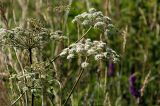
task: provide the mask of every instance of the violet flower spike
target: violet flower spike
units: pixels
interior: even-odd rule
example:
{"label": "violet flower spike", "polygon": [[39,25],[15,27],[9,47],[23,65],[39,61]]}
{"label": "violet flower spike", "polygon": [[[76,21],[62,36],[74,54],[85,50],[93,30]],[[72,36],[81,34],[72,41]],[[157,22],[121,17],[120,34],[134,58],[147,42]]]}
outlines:
{"label": "violet flower spike", "polygon": [[135,83],[136,85],[136,78],[135,74],[132,74],[129,79],[129,90],[131,94],[132,95],[137,98],[141,97],[140,96],[140,91],[136,88]]}
{"label": "violet flower spike", "polygon": [[132,74],[129,78],[129,84],[132,86],[134,86],[136,81],[136,77],[135,74]]}
{"label": "violet flower spike", "polygon": [[109,61],[108,74],[110,76],[114,76],[114,75],[115,71],[114,73],[115,69],[115,66],[113,62],[111,61]]}
{"label": "violet flower spike", "polygon": [[139,98],[140,96],[140,92],[136,87],[132,86],[129,87],[130,92],[134,97]]}

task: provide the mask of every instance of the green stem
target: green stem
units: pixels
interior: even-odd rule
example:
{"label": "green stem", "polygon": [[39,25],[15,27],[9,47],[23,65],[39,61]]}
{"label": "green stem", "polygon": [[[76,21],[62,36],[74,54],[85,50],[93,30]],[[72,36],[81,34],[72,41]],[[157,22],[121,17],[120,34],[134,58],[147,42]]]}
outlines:
{"label": "green stem", "polygon": [[21,94],[20,95],[11,105],[11,106],[15,105],[15,103],[26,93],[24,92]]}
{"label": "green stem", "polygon": [[[25,73],[25,71],[24,70],[21,62],[17,52],[17,49],[14,47],[15,52],[17,60],[19,64],[22,71],[23,76]],[[26,106],[28,106],[28,95],[26,91],[24,95],[25,95],[24,99],[25,97],[25,102]],[[24,83],[27,87],[27,80],[25,76],[24,81]]]}
{"label": "green stem", "polygon": [[82,75],[84,71],[84,69],[82,69],[81,72],[80,72],[77,80],[74,84],[66,100],[63,106],[65,106],[67,103],[70,97],[78,83],[79,82]]}
{"label": "green stem", "polygon": [[81,36],[82,37],[75,42],[76,43],[77,43],[86,36],[86,34],[90,31],[92,27],[91,27]]}

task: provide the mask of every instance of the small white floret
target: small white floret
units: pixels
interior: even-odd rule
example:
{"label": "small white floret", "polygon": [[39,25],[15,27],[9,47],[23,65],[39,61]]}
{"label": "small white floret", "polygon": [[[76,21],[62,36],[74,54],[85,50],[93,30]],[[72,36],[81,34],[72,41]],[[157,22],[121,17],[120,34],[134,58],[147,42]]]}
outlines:
{"label": "small white floret", "polygon": [[84,62],[81,64],[82,69],[83,68],[87,68],[89,64],[90,63]]}

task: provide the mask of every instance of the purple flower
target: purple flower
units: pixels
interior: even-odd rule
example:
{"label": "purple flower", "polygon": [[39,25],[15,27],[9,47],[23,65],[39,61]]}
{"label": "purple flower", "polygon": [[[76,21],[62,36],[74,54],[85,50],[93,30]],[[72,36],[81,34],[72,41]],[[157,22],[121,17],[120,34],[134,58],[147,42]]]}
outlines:
{"label": "purple flower", "polygon": [[129,88],[131,94],[137,98],[140,97],[140,93],[138,89],[135,88],[137,87],[131,86]]}
{"label": "purple flower", "polygon": [[129,82],[131,86],[134,86],[136,81],[136,77],[135,74],[132,74],[129,79]]}
{"label": "purple flower", "polygon": [[112,61],[109,61],[108,72],[109,77],[110,76],[114,76],[115,65],[114,64]]}
{"label": "purple flower", "polygon": [[136,78],[135,74],[132,74],[129,79],[129,90],[131,94],[137,98],[140,97],[140,91],[137,89],[135,83],[136,85]]}

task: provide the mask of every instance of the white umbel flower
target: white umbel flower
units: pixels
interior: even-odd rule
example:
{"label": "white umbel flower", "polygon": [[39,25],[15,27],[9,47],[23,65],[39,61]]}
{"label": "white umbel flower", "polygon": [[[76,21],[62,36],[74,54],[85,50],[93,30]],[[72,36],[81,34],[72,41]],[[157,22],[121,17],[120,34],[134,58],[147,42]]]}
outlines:
{"label": "white umbel flower", "polygon": [[86,50],[88,50],[90,47],[90,45],[86,44],[84,48]]}
{"label": "white umbel flower", "polygon": [[96,56],[94,57],[96,61],[101,60],[105,57],[104,56],[103,54],[96,54],[98,55],[94,55]]}
{"label": "white umbel flower", "polygon": [[97,47],[104,48],[106,44],[107,43],[101,42],[97,45]]}
{"label": "white umbel flower", "polygon": [[104,16],[103,18],[105,22],[108,22],[106,21],[111,22],[111,18],[107,17],[109,16]]}
{"label": "white umbel flower", "polygon": [[90,63],[84,62],[81,64],[82,69],[83,68],[87,68],[89,64]]}
{"label": "white umbel flower", "polygon": [[96,45],[100,42],[99,41],[95,41],[97,40],[93,41],[93,44]]}
{"label": "white umbel flower", "polygon": [[89,11],[89,13],[93,13],[97,11],[96,10],[95,8],[90,8]]}
{"label": "white umbel flower", "polygon": [[77,47],[76,52],[78,53],[82,53],[84,50],[85,49],[81,47]]}
{"label": "white umbel flower", "polygon": [[68,53],[66,51],[62,51],[60,54],[60,56],[64,56]]}
{"label": "white umbel flower", "polygon": [[104,22],[97,22],[96,24],[95,22],[94,28],[103,29],[107,26],[106,25]]}
{"label": "white umbel flower", "polygon": [[66,48],[58,55],[63,56],[67,55],[67,54],[69,50],[69,48]]}
{"label": "white umbel flower", "polygon": [[87,53],[88,55],[92,55],[96,54],[96,50],[92,48],[88,50]]}
{"label": "white umbel flower", "polygon": [[69,54],[67,57],[68,60],[74,58],[74,54]]}
{"label": "white umbel flower", "polygon": [[84,20],[82,23],[83,26],[86,26],[90,24],[90,21],[88,20]]}
{"label": "white umbel flower", "polygon": [[103,17],[103,13],[101,11],[97,11],[99,12],[96,12],[97,16],[99,16]]}
{"label": "white umbel flower", "polygon": [[104,52],[103,54],[105,58],[108,58],[108,52]]}
{"label": "white umbel flower", "polygon": [[76,52],[76,48],[72,48],[69,50],[69,54],[74,54]]}
{"label": "white umbel flower", "polygon": [[86,43],[91,42],[91,38],[90,40],[89,38],[85,40]]}
{"label": "white umbel flower", "polygon": [[85,12],[80,15],[84,18],[86,18],[88,14],[89,13]]}

